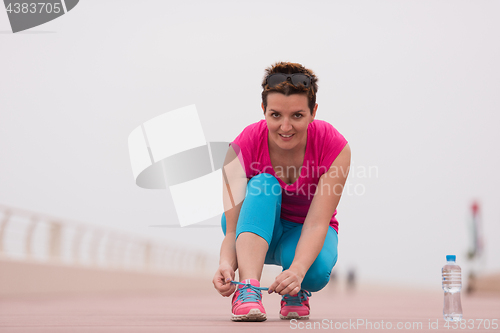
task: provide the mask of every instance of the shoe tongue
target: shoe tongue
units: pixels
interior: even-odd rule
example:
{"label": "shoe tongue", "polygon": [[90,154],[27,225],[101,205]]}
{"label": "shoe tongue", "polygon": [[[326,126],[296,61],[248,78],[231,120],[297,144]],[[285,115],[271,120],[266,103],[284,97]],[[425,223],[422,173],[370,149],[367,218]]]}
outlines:
{"label": "shoe tongue", "polygon": [[[260,287],[260,282],[258,280],[254,279],[247,279],[243,281],[241,282],[243,283],[248,284],[252,284],[250,285],[254,286]],[[242,288],[243,286],[244,285],[239,285],[239,288]]]}

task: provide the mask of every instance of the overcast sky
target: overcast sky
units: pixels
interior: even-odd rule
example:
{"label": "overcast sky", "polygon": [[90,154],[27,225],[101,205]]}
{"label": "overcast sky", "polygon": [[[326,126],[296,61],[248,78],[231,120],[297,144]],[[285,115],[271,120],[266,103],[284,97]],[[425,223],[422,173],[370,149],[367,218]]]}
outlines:
{"label": "overcast sky", "polygon": [[[277,60],[298,62],[314,70],[319,78],[317,119],[328,121],[344,135],[352,148],[352,168],[347,191],[338,206],[339,232],[339,274],[354,266],[362,279],[440,287],[440,270],[447,254],[456,254],[460,265],[467,269],[468,226],[471,201],[477,199],[481,204],[486,246],[485,271],[499,271],[500,197],[499,115],[500,101],[500,24],[498,20],[500,2],[494,1],[221,1],[168,1],[82,0],[71,12],[55,20],[22,33],[12,34],[6,12],[0,11],[0,203],[145,236],[218,254],[223,235],[219,228],[159,228],[151,225],[178,224],[169,190],[146,190],[135,186],[127,146],[128,135],[136,127],[157,115],[195,103],[207,141],[232,141],[245,126],[264,118],[260,106],[260,84],[265,68]],[[207,222],[218,225],[220,216]]]}

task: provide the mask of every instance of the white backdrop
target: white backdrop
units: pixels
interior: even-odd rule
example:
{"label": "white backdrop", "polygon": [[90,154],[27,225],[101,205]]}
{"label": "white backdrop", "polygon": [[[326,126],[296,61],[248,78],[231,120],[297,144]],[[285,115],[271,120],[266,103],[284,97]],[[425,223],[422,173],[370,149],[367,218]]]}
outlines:
{"label": "white backdrop", "polygon": [[[6,12],[0,9],[0,203],[144,235],[217,254],[223,236],[219,228],[190,229],[150,227],[154,225],[178,223],[172,200],[167,190],[145,190],[135,186],[128,155],[127,140],[129,133],[143,122],[168,111],[191,104],[197,106],[207,141],[231,141],[245,126],[263,118],[260,106],[260,84],[265,68],[278,60],[299,62],[314,70],[319,78],[317,119],[329,121],[348,139],[352,150],[351,192],[344,195],[339,206],[340,237],[338,271],[342,276],[349,267],[355,267],[361,280],[440,287],[440,270],[447,254],[456,254],[459,263],[466,269],[467,234],[471,200],[480,199],[486,240],[486,271],[500,271],[500,249],[499,170],[500,44],[499,1],[243,1],[168,1],[82,0],[71,12],[49,23],[12,35]],[[371,166],[372,174],[361,174]]]}

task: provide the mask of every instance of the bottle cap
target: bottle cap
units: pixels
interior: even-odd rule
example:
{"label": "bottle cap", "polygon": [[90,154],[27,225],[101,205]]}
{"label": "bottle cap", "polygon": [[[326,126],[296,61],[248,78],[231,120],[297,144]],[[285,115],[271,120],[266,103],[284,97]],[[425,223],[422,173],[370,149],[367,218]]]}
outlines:
{"label": "bottle cap", "polygon": [[456,261],[456,256],[454,255],[447,255],[446,258],[447,261]]}

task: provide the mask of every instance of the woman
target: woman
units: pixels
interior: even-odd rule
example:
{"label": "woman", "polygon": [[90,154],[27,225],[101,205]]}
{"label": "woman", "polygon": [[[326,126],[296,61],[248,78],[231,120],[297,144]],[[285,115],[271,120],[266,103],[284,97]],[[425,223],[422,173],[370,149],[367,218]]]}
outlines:
{"label": "woman", "polygon": [[[238,137],[230,144],[224,165],[224,212],[221,222],[225,237],[222,243],[220,255],[220,265],[213,279],[214,286],[222,296],[227,297],[234,293],[232,300],[232,321],[262,321],[267,319],[263,305],[261,291],[267,289],[269,293],[275,292],[282,295],[280,319],[309,319],[309,296],[325,287],[329,280],[331,271],[337,260],[338,222],[335,216],[350,165],[350,149],[344,137],[328,123],[320,120],[314,120],[318,106],[316,102],[317,79],[313,72],[297,63],[279,62],[268,68],[263,82],[262,105],[265,119],[246,127]],[[260,287],[260,279],[264,263],[282,266],[283,270],[268,289]],[[238,268],[240,282],[233,281]]]}

